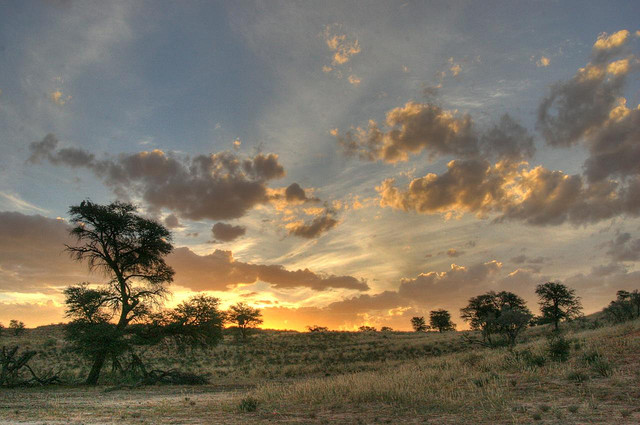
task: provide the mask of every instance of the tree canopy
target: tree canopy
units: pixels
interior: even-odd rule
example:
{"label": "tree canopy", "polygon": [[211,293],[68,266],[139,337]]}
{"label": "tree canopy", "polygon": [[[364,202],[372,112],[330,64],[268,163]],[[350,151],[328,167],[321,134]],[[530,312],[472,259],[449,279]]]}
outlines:
{"label": "tree canopy", "polygon": [[[102,205],[87,200],[69,208],[70,220],[73,226],[70,232],[78,243],[74,245],[66,245],[66,249],[75,260],[86,262],[91,270],[102,272],[108,279],[106,284],[97,287],[84,283],[66,288],[66,313],[72,320],[67,327],[67,334],[77,350],[92,360],[92,368],[86,380],[87,384],[96,384],[103,366],[109,356],[116,365],[120,355],[129,350],[136,339],[132,335],[137,332],[137,341],[141,341],[141,335],[162,323],[164,332],[171,328],[167,324],[172,323],[174,327],[180,311],[173,312],[170,320],[160,319],[157,311],[168,294],[167,286],[173,279],[174,271],[165,261],[165,257],[173,250],[172,235],[166,227],[154,221],[138,215],[136,207],[128,203],[118,202]],[[145,332],[141,332],[142,325],[146,326]],[[184,320],[181,329],[186,329]],[[130,328],[133,323],[138,327]]]}
{"label": "tree canopy", "polygon": [[439,309],[430,312],[430,325],[431,329],[436,329],[440,332],[451,331],[455,330],[456,326],[451,320],[451,316],[449,312],[443,309]]}
{"label": "tree canopy", "polygon": [[539,298],[539,303],[541,314],[540,323],[553,323],[556,331],[559,329],[559,323],[562,321],[571,320],[582,315],[582,307],[580,302],[580,298],[575,295],[575,290],[569,288],[564,284],[557,282],[547,282],[537,286],[535,291]]}
{"label": "tree canopy", "polygon": [[494,334],[502,335],[510,345],[515,344],[517,337],[520,333],[530,322],[533,316],[527,307],[525,301],[516,294],[506,291],[497,292],[491,291],[484,294],[470,298],[467,307],[461,309],[461,316],[465,321],[469,322],[471,328],[482,332],[483,339],[490,345],[495,345]]}

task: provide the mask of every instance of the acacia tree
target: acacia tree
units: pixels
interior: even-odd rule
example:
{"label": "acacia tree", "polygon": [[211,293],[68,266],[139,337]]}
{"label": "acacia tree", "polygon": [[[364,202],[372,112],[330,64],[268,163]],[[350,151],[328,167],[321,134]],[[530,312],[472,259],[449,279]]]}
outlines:
{"label": "acacia tree", "polygon": [[571,320],[582,315],[582,307],[580,302],[580,298],[575,295],[575,290],[569,288],[564,284],[557,282],[548,282],[537,286],[535,291],[539,298],[539,302],[541,313],[541,323],[553,323],[555,331],[559,331],[559,323],[563,320]]}
{"label": "acacia tree", "polygon": [[10,322],[9,327],[15,336],[19,336],[23,334],[25,330],[25,326],[24,322],[16,320],[17,319],[12,319]]}
{"label": "acacia tree", "polygon": [[411,319],[412,328],[413,328],[415,332],[425,332],[428,328],[425,321],[424,317],[420,317],[416,316]]}
{"label": "acacia tree", "polygon": [[67,288],[67,314],[74,319],[69,328],[69,337],[81,346],[88,348],[89,341],[94,340],[93,347],[89,350],[93,362],[86,383],[92,385],[96,384],[105,361],[109,355],[115,356],[124,346],[123,337],[128,326],[133,322],[145,319],[168,293],[167,286],[173,279],[174,270],[165,263],[164,257],[172,251],[171,234],[167,228],[156,222],[137,215],[135,206],[127,203],[115,202],[108,205],[101,205],[88,201],[82,201],[80,205],[70,207],[71,235],[76,238],[78,245],[66,245],[67,250],[76,261],[86,261],[90,269],[103,272],[109,279],[108,283],[99,289],[91,289],[82,286]]}
{"label": "acacia tree", "polygon": [[502,335],[510,345],[514,345],[519,334],[530,322],[533,317],[522,298],[515,294],[507,291],[502,291],[498,293],[491,291],[485,294],[470,298],[467,307],[461,309],[461,317],[466,321],[470,323],[471,328],[482,332],[483,339],[489,346],[493,346],[497,343],[492,337],[497,334]]}
{"label": "acacia tree", "polygon": [[236,324],[239,330],[243,340],[247,338],[249,333],[249,329],[257,326],[263,322],[261,313],[259,309],[250,306],[242,301],[229,308],[226,318],[229,322]]}
{"label": "acacia tree", "polygon": [[447,331],[451,331],[455,330],[455,324],[451,320],[451,316],[448,311],[443,309],[439,309],[430,312],[430,326],[432,329],[436,329],[441,333]]}
{"label": "acacia tree", "polygon": [[627,320],[631,320],[637,317],[640,317],[640,293],[637,289],[631,292],[624,290],[620,290],[615,294],[617,295],[616,300],[613,301],[603,310],[606,316],[611,320],[617,322],[622,322]]}

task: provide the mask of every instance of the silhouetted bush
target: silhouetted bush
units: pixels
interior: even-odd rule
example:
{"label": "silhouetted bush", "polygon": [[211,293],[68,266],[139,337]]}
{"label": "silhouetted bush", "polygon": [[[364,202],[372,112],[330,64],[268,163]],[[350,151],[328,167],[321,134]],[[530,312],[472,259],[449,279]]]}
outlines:
{"label": "silhouetted bush", "polygon": [[564,362],[568,360],[570,354],[571,348],[571,343],[561,334],[555,334],[548,337],[547,342],[547,350],[549,353],[551,359],[555,361]]}

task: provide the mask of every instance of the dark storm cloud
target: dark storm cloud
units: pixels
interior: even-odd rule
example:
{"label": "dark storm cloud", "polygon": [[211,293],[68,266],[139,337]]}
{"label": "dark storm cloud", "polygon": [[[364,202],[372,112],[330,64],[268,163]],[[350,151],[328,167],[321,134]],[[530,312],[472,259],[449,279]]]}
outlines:
{"label": "dark storm cloud", "polygon": [[225,242],[229,242],[234,240],[242,236],[246,233],[246,228],[242,226],[236,226],[224,223],[216,223],[212,228],[212,233],[215,240]]}

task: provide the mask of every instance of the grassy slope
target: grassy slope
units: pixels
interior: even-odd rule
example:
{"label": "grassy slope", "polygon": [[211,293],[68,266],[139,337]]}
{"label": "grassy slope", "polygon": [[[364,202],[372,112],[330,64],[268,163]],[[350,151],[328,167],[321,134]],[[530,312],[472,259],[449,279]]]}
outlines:
{"label": "grassy slope", "polygon": [[[159,350],[149,354],[160,368],[179,366],[183,369],[212,373],[212,385],[201,387],[159,387],[104,393],[102,388],[89,390],[73,387],[4,390],[6,397],[0,397],[0,420],[37,419],[56,419],[75,418],[84,422],[163,423],[269,422],[294,423],[397,423],[401,422],[416,423],[640,423],[640,321],[592,330],[571,330],[567,336],[571,341],[571,355],[567,362],[552,361],[548,356],[544,328],[528,329],[526,343],[518,346],[515,354],[505,349],[470,349],[463,344],[459,334],[354,333],[303,334],[283,332],[260,332],[247,344],[238,344],[231,339],[207,353],[193,353],[181,357]],[[67,378],[78,379],[87,371],[66,348],[58,328],[33,330],[21,338],[22,345],[45,349],[47,354],[36,361],[37,368],[63,367]],[[249,413],[237,411],[237,405],[248,398],[257,401],[257,411]]]}

